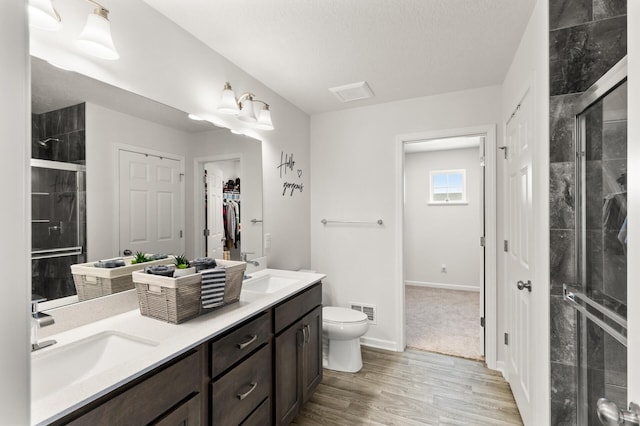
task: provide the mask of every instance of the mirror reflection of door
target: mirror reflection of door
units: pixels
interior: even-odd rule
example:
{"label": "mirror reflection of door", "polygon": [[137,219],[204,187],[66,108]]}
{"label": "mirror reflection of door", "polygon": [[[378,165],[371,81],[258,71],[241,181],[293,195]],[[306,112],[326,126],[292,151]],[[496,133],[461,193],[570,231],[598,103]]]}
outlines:
{"label": "mirror reflection of door", "polygon": [[205,192],[206,226],[208,230],[206,238],[206,256],[219,259],[223,258],[224,244],[225,240],[224,236],[223,219],[222,215],[223,211],[223,172],[213,163],[209,163],[205,165],[205,178],[206,190]]}
{"label": "mirror reflection of door", "polygon": [[184,187],[181,161],[175,159],[144,153],[119,150],[119,219],[120,223],[119,254],[123,254],[124,250],[130,250],[134,253],[139,251],[152,254],[184,254]]}

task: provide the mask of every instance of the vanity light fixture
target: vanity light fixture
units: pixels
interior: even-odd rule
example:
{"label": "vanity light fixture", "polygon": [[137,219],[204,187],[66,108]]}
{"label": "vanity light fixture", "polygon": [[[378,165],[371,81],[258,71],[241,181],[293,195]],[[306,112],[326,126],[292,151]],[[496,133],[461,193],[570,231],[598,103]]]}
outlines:
{"label": "vanity light fixture", "polygon": [[28,6],[29,22],[30,25],[36,28],[49,31],[57,31],[61,26],[61,19],[51,0],[29,0]]}
{"label": "vanity light fixture", "polygon": [[88,54],[102,59],[111,60],[117,60],[119,55],[115,48],[111,34],[110,22],[108,18],[109,10],[93,0],[86,0],[90,3],[94,4],[96,7],[92,13],[88,15],[86,25],[78,38],[75,42],[78,47]]}
{"label": "vanity light fixture", "polygon": [[[264,130],[272,130],[274,129],[268,104],[266,102],[256,99],[254,94],[249,92],[243,93],[237,100],[229,82],[226,82],[222,93],[220,103],[217,109],[220,113],[235,115],[241,121],[255,124],[255,127]],[[259,110],[255,105],[262,104]]]}

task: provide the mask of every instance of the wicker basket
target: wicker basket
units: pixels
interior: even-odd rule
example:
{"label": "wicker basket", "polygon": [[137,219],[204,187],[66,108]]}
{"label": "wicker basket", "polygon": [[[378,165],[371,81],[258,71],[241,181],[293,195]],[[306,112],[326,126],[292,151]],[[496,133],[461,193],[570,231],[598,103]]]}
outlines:
{"label": "wicker basket", "polygon": [[177,324],[198,316],[201,311],[200,295],[201,291],[201,274],[197,273],[176,278],[148,274],[142,271],[137,271],[132,274],[133,281],[135,285],[141,314],[172,323]]}
{"label": "wicker basket", "polygon": [[242,262],[219,260],[215,259],[218,265],[226,268],[225,292],[223,298],[223,305],[208,309],[202,308],[201,295],[202,275],[198,273],[176,278],[172,278],[149,274],[139,271],[133,272],[132,276],[137,292],[140,310],[142,315],[151,317],[176,324],[186,321],[204,313],[208,312],[239,300],[246,263]]}
{"label": "wicker basket", "polygon": [[239,299],[241,291],[243,279],[246,268],[246,262],[216,259],[217,266],[226,268],[226,278],[225,291],[223,301],[225,305],[231,303],[237,302]]}
{"label": "wicker basket", "polygon": [[71,269],[79,301],[83,301],[127,290],[134,288],[133,280],[131,275],[133,271],[140,270],[148,265],[169,264],[173,264],[174,260],[173,256],[140,264],[130,264],[134,257],[124,257],[125,266],[113,268],[101,268],[95,267],[93,262],[71,265]]}

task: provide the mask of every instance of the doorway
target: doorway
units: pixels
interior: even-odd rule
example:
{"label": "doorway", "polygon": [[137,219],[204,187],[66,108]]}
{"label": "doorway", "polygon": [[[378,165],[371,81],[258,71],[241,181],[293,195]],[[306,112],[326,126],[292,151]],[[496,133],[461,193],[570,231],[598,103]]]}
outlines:
{"label": "doorway", "polygon": [[[460,308],[460,300],[471,299],[470,308],[466,310],[474,343],[474,350],[471,354],[432,348],[428,350],[475,358],[485,357],[488,367],[496,368],[496,329],[497,317],[496,294],[496,157],[485,153],[496,153],[496,125],[475,127],[397,136],[398,230],[396,242],[400,254],[397,292],[401,317],[399,350],[412,345],[418,328],[424,329],[434,322],[429,319],[412,319],[411,309],[420,293],[438,308],[443,308],[442,300],[448,299],[452,307]],[[415,174],[422,192],[416,195],[411,182],[414,166],[421,161],[418,156],[430,158],[437,164],[428,169],[420,166]],[[435,228],[443,235],[432,234],[429,238],[417,236],[412,227]],[[472,164],[447,163],[435,157],[448,156],[452,159],[466,157],[471,158]],[[473,214],[476,224],[472,229],[467,227],[469,220],[457,215],[464,210]],[[442,257],[443,246],[454,247],[449,257]],[[452,241],[461,234],[467,239],[463,246]],[[469,189],[476,192],[474,201],[470,203],[467,197]],[[423,212],[412,210],[410,196]],[[424,215],[427,210],[438,215],[430,218]],[[426,266],[431,277],[419,270]],[[472,259],[472,267],[466,259]],[[459,210],[455,215],[451,209]],[[455,251],[456,246],[464,249]]]}
{"label": "doorway", "polygon": [[[251,253],[252,249],[243,243],[242,233],[246,231],[242,226],[242,219],[247,213],[242,206],[242,183],[244,179],[243,161],[242,154],[224,154],[215,156],[195,158],[194,163],[195,176],[194,183],[194,192],[196,201],[195,210],[194,230],[196,235],[194,249],[195,257],[212,257],[222,259],[228,254],[230,260],[241,260],[242,253]],[[230,222],[232,215],[234,220]]]}
{"label": "doorway", "polygon": [[404,253],[407,347],[473,359],[483,360],[484,351],[484,330],[478,327],[478,319],[482,317],[480,305],[484,305],[484,249],[481,243],[484,232],[484,192],[483,163],[484,139],[483,135],[412,142],[405,144],[405,217],[405,248]]}

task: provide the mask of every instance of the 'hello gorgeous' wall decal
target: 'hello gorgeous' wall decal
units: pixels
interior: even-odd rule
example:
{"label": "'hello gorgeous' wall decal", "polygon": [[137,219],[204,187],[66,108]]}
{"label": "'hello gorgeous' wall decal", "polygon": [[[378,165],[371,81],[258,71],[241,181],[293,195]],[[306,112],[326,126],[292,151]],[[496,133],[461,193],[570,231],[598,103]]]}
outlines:
{"label": "'hello gorgeous' wall decal", "polygon": [[[281,158],[280,163],[277,167],[280,174],[280,178],[286,178],[288,173],[293,173],[296,162],[295,162],[293,154],[286,154],[283,152],[281,152]],[[302,182],[291,182],[285,181],[283,184],[283,189],[282,196],[285,196],[288,191],[290,196],[293,196],[294,192],[297,191],[302,192],[304,186]],[[302,178],[303,173],[302,169],[296,169],[298,179]]]}

